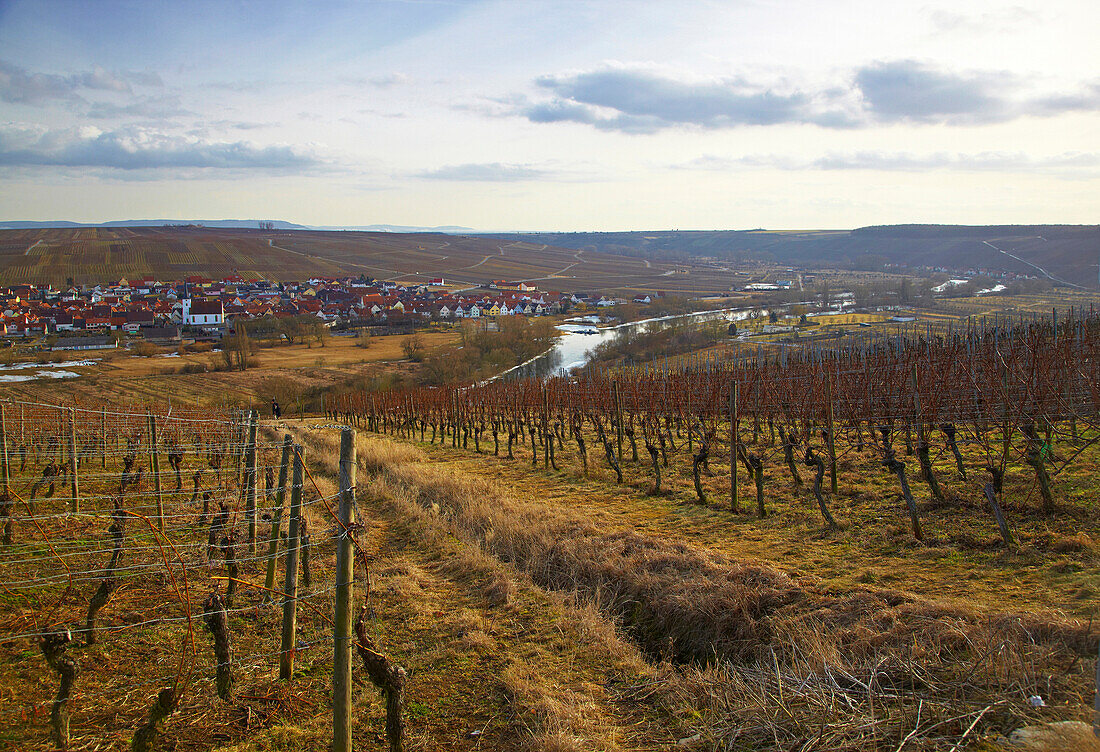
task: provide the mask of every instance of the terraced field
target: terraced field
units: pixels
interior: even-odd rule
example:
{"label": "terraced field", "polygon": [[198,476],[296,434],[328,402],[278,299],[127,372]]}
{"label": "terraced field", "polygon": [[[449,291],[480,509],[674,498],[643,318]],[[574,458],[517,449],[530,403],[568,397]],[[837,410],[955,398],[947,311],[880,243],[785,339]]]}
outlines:
{"label": "terraced field", "polygon": [[172,280],[191,275],[297,280],[315,276],[363,275],[412,283],[442,276],[450,283],[472,286],[500,279],[511,281],[525,280],[547,290],[631,293],[635,291],[710,292],[727,290],[733,282],[731,274],[701,264],[673,266],[601,252],[567,249],[531,242],[431,233],[401,234],[396,233],[238,230],[172,227],[0,230],[0,283],[64,284],[69,278],[81,284],[147,276]]}

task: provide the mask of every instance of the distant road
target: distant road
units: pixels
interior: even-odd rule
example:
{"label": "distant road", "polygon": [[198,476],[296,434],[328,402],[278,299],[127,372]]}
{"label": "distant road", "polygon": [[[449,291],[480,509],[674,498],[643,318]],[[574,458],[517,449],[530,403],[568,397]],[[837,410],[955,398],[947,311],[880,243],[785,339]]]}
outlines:
{"label": "distant road", "polygon": [[[988,241],[982,240],[984,244],[1005,255],[1035,269],[1048,279],[1082,290],[1087,290],[1088,288],[1075,284],[1054,276],[1041,267],[994,245]],[[1046,240],[1038,235],[1039,239]]]}
{"label": "distant road", "polygon": [[27,248],[24,253],[25,256],[29,256],[32,250],[44,242],[42,239],[40,239]]}
{"label": "distant road", "polygon": [[269,239],[269,246],[273,248],[314,260],[338,266],[352,266],[373,271],[382,271],[387,273],[387,276],[395,276],[400,274],[398,270],[388,269],[382,267],[372,266],[350,261],[330,259],[296,250],[274,245],[273,240]]}

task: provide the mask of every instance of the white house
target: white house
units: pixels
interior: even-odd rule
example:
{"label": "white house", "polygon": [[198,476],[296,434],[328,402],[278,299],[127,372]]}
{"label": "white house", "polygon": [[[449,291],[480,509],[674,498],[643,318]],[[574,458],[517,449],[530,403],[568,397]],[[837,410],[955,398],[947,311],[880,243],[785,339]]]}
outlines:
{"label": "white house", "polygon": [[185,298],[182,302],[182,323],[187,326],[210,327],[221,327],[224,323],[224,309],[221,300],[208,300]]}

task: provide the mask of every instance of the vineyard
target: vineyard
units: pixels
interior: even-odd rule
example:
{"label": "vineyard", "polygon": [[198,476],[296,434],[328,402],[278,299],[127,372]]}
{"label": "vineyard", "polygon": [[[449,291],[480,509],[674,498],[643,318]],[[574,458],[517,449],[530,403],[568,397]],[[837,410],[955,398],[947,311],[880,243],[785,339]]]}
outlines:
{"label": "vineyard", "polygon": [[[811,737],[818,712],[829,716],[830,749],[897,748],[951,748],[968,738],[990,740],[1029,720],[1087,718],[1097,641],[1085,619],[1095,616],[1095,587],[1068,588],[1033,577],[1034,561],[1056,561],[1092,581],[1098,431],[1100,316],[1078,311],[1052,319],[1022,318],[846,343],[842,349],[744,350],[735,358],[683,365],[588,371],[579,376],[342,396],[326,404],[330,416],[426,449],[424,457],[485,477],[494,490],[471,500],[418,481],[413,467],[388,471],[392,481],[412,488],[457,537],[526,573],[539,585],[594,601],[652,661],[715,668],[696,708],[707,720],[701,737],[714,743],[751,738],[766,748],[786,748],[779,740],[719,726],[772,701],[791,715],[775,719],[791,743]],[[923,596],[864,584],[842,590],[693,544],[690,536],[741,551],[753,522],[795,551],[797,535],[783,537],[774,526],[798,528],[807,548],[835,539],[893,556],[908,577],[922,565],[965,579],[931,580]],[[971,557],[983,571],[1038,584],[1032,594],[1005,601],[1005,588],[975,582],[940,557]],[[938,742],[906,737],[905,726],[921,714],[942,732]],[[838,711],[836,672],[844,672],[863,695]],[[1030,697],[1043,698],[1047,711],[1022,711]],[[527,490],[527,501],[504,499],[507,488]],[[881,695],[870,687],[886,665]],[[969,602],[969,607],[938,600],[937,594]],[[770,696],[758,685],[771,671]]]}
{"label": "vineyard", "polygon": [[[623,483],[627,443],[631,463],[637,464],[642,443],[655,494],[661,493],[661,471],[677,451],[688,455],[699,504],[708,503],[700,475],[717,457],[728,457],[730,511],[739,512],[738,465],[743,465],[759,517],[765,517],[764,463],[782,462],[795,485],[804,485],[800,466],[808,468],[813,494],[826,524],[837,527],[822,492],[825,472],[832,495],[838,491],[837,459],[845,454],[873,452],[896,478],[910,514],[914,538],[924,538],[905,465],[898,450],[917,458],[920,476],[935,502],[947,502],[939,479],[944,457],[961,480],[989,479],[982,487],[1006,545],[1014,545],[1000,506],[1007,471],[1023,465],[1032,469],[1043,513],[1056,511],[1050,479],[1096,442],[1100,407],[1100,317],[1072,315],[1062,320],[1029,320],[926,337],[901,336],[850,344],[842,350],[760,350],[728,362],[709,361],[673,371],[654,367],[587,373],[578,379],[562,376],[545,381],[497,382],[462,388],[345,396],[327,406],[332,415],[361,420],[371,430],[429,439],[479,451],[488,431],[497,456],[503,440],[509,458],[529,441],[532,464],[556,467],[557,457],[569,444],[587,473],[591,446]],[[1053,470],[1055,440],[1068,451],[1063,464]],[[979,457],[979,466],[963,457],[962,444]]]}
{"label": "vineyard", "polygon": [[670,367],[591,368],[576,376],[328,396],[326,420],[269,426],[250,413],[221,409],[8,401],[0,404],[0,657],[0,739],[15,749],[279,749],[364,748],[567,750],[715,749],[920,750],[1005,749],[1004,739],[1022,726],[1090,720],[1096,657],[1096,464],[1100,459],[1100,315],[1078,312],[868,336],[833,348],[743,348],[727,359],[686,359]]}
{"label": "vineyard", "polygon": [[[95,409],[8,401],[0,406],[0,453],[4,488],[0,494],[0,581],[4,594],[0,611],[0,684],[6,697],[0,732],[7,748],[61,748],[204,749],[241,740],[263,727],[327,703],[334,690],[350,699],[351,645],[367,660],[390,668],[365,631],[353,641],[350,635],[354,490],[354,447],[350,430],[345,437],[342,494],[329,477],[316,478],[304,462],[304,449],[287,435],[279,439],[249,414],[178,408],[133,412],[113,405]],[[343,733],[348,736],[349,703],[345,699]]]}

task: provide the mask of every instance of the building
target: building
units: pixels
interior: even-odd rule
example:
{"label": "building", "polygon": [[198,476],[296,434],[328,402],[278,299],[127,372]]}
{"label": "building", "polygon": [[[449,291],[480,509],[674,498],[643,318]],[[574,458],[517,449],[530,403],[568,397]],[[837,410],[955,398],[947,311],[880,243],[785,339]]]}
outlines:
{"label": "building", "polygon": [[187,298],[182,301],[182,325],[206,328],[213,327],[221,327],[224,323],[224,310],[223,303],[219,300],[208,300]]}
{"label": "building", "polygon": [[88,350],[113,349],[117,347],[117,342],[113,337],[107,336],[89,336],[85,337],[66,337],[58,339],[52,349],[53,351],[64,350]]}

